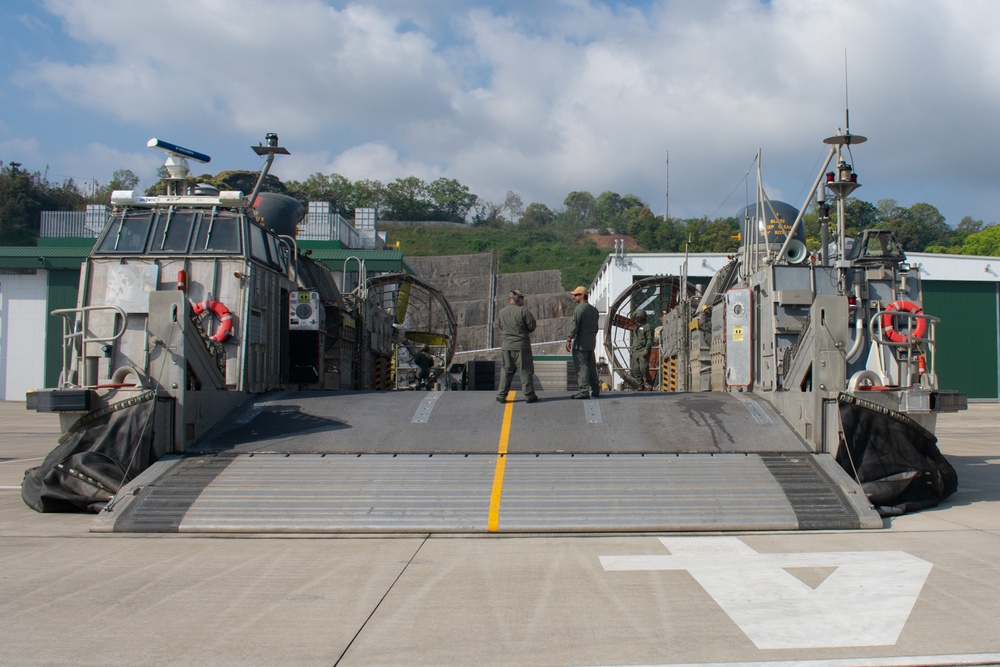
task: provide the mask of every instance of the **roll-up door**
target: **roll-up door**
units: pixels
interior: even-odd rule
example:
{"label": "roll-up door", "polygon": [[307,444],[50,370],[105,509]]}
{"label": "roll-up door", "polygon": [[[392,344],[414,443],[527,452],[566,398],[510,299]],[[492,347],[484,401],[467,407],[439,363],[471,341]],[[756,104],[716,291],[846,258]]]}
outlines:
{"label": "roll-up door", "polygon": [[969,399],[996,400],[1000,394],[998,390],[998,375],[1000,368],[998,361],[998,284],[990,282],[963,282],[923,281],[923,311],[942,320],[937,324],[937,347],[936,370],[941,388],[958,390],[967,394]]}

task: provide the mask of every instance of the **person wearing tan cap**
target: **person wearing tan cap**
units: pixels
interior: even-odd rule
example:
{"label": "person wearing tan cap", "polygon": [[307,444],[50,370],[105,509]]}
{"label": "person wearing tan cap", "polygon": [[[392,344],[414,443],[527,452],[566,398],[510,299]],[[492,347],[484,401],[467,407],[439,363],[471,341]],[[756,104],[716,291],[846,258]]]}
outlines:
{"label": "person wearing tan cap", "polygon": [[588,302],[588,290],[582,286],[577,286],[571,293],[577,305],[574,311],[572,327],[566,342],[566,351],[572,352],[574,368],[577,376],[578,392],[571,397],[578,399],[597,398],[600,393],[600,384],[597,373],[595,352],[597,334],[599,326],[599,311]]}
{"label": "person wearing tan cap", "polygon": [[532,313],[524,306],[525,294],[515,289],[509,293],[509,305],[500,310],[497,317],[497,325],[502,333],[501,352],[502,356],[500,386],[496,401],[505,404],[515,371],[519,373],[522,388],[527,403],[533,403],[539,400],[533,384],[533,357],[531,348],[530,333],[536,329],[536,320]]}

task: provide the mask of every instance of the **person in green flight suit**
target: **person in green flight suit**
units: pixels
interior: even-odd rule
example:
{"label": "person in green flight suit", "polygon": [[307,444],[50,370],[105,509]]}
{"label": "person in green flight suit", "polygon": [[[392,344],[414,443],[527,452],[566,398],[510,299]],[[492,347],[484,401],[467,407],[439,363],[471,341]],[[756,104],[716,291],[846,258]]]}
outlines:
{"label": "person in green flight suit", "polygon": [[417,378],[417,389],[430,389],[430,373],[434,365],[434,358],[429,352],[429,346],[424,343],[413,357],[413,364],[418,367]]}
{"label": "person in green flight suit", "polygon": [[588,290],[582,286],[578,286],[571,293],[577,305],[574,311],[572,327],[566,342],[566,350],[572,352],[574,368],[577,375],[578,392],[571,397],[578,399],[597,398],[600,393],[600,384],[597,373],[595,353],[597,335],[599,324],[599,311],[588,302]]}
{"label": "person in green flight suit", "polygon": [[499,311],[496,321],[503,338],[501,347],[502,361],[500,386],[496,401],[505,404],[515,371],[519,373],[521,384],[527,403],[539,402],[533,383],[533,357],[531,348],[530,333],[536,329],[536,318],[525,306],[525,294],[515,289],[509,293],[509,304]]}
{"label": "person in green flight suit", "polygon": [[633,319],[640,322],[639,326],[634,330],[630,349],[631,355],[631,372],[639,391],[653,389],[653,385],[649,377],[649,358],[654,342],[653,326],[651,322],[652,316],[647,317],[646,313],[640,310],[633,313]]}

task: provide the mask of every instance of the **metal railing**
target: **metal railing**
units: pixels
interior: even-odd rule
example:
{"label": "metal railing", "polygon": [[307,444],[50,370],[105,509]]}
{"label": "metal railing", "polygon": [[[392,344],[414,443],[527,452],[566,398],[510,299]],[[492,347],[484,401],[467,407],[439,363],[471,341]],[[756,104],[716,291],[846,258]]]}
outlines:
{"label": "metal railing", "polygon": [[329,203],[323,202],[310,202],[306,218],[298,225],[297,240],[333,240],[338,241],[351,248],[361,247],[361,235],[351,224],[338,213],[332,211]]}
{"label": "metal railing", "polygon": [[[296,240],[327,241],[331,240],[339,241],[347,248],[378,248],[380,244],[375,230],[374,221],[361,232],[346,219],[334,211],[328,202],[310,202],[306,217],[298,226]],[[40,238],[97,238],[107,222],[111,207],[104,205],[87,205],[86,211],[42,211],[40,218]]]}
{"label": "metal railing", "polygon": [[[884,379],[894,380],[904,387],[912,386],[914,378],[921,384],[926,383],[932,389],[937,389],[936,360],[936,325],[940,322],[940,318],[922,313],[883,308],[876,311],[868,322],[869,333],[873,342],[877,344],[877,354]],[[895,318],[905,318],[905,326],[895,328],[902,340],[896,341],[889,339],[883,326],[883,318],[886,314]],[[882,351],[889,348],[897,350],[900,378],[893,378],[888,359]],[[920,322],[924,323],[924,335],[918,337]]]}
{"label": "metal railing", "polygon": [[88,205],[85,211],[42,211],[40,221],[40,238],[97,238],[107,221],[109,207],[104,205]]}
{"label": "metal railing", "polygon": [[[85,363],[87,344],[92,343],[110,344],[120,339],[126,331],[127,317],[126,313],[122,308],[112,305],[100,305],[52,310],[50,315],[61,317],[63,322],[62,367],[59,380],[59,387],[85,387],[92,388],[98,385],[97,368],[87,368]],[[108,336],[87,335],[90,328],[90,316],[94,311],[114,311],[120,318],[114,318],[113,332]]]}

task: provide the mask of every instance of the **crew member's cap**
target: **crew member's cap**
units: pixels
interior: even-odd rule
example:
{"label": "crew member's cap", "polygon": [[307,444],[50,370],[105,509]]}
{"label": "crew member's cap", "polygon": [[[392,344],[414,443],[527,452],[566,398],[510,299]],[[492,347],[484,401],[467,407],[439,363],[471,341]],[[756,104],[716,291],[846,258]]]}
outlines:
{"label": "crew member's cap", "polygon": [[515,289],[509,293],[509,298],[516,300],[520,300],[524,298],[525,294],[519,290]]}
{"label": "crew member's cap", "polygon": [[571,294],[576,295],[588,295],[588,290],[582,286],[578,286],[572,290]]}

